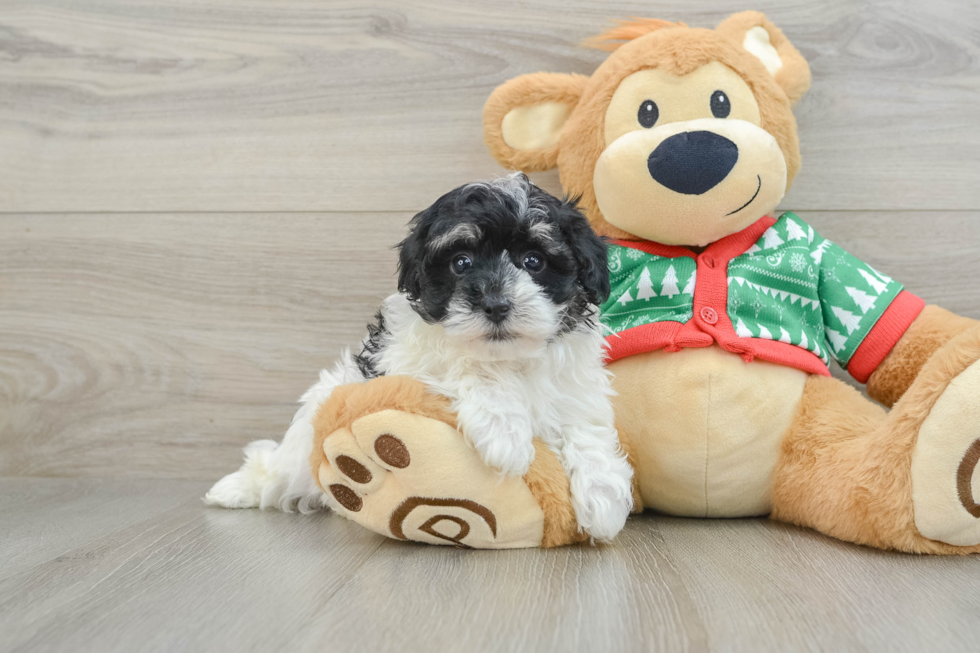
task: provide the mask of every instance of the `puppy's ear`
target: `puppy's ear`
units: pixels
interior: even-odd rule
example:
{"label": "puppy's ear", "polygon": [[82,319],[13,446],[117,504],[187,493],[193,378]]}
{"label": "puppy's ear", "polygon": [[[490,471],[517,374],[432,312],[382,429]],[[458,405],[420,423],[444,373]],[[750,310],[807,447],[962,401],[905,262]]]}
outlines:
{"label": "puppy's ear", "polygon": [[561,130],[581,97],[589,78],[581,75],[571,74],[537,73],[515,77],[495,89],[485,104],[483,113],[484,139],[492,155],[501,165],[515,170],[540,171],[554,168],[557,163]]}
{"label": "puppy's ear", "polygon": [[746,11],[729,16],[716,28],[717,32],[733,40],[740,46],[760,60],[793,104],[800,99],[810,87],[811,79],[810,69],[805,59],[778,27],[768,20],[763,13],[755,11]]}
{"label": "puppy's ear", "polygon": [[568,244],[572,249],[578,268],[578,281],[585,290],[590,303],[598,305],[605,301],[611,294],[607,254],[607,246],[604,240],[597,235],[589,224],[587,219],[577,209],[574,201],[563,201],[562,210],[568,212]]}
{"label": "puppy's ear", "polygon": [[408,295],[410,299],[417,300],[421,296],[424,268],[425,249],[424,245],[427,231],[426,219],[433,209],[431,207],[413,217],[410,223],[410,230],[408,236],[398,244],[399,255],[398,270],[398,290]]}

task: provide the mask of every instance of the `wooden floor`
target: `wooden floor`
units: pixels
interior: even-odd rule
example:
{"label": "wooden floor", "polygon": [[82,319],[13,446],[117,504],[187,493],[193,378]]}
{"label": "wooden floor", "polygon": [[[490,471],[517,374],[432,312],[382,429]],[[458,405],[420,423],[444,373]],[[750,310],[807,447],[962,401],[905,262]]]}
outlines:
{"label": "wooden floor", "polygon": [[845,545],[810,532],[761,520],[693,520],[644,515],[631,520],[614,545],[551,550],[469,551],[392,541],[330,514],[302,517],[271,512],[206,510],[198,499],[208,484],[200,481],[0,478],[0,539],[0,636],[5,650],[142,651],[514,651],[627,651],[786,650],[931,651],[976,650],[979,559],[917,558]]}
{"label": "wooden floor", "polygon": [[[980,633],[980,559],[918,558],[872,551],[762,520],[702,521],[643,515],[611,546],[550,551],[468,552],[390,542],[328,513],[311,517],[207,509],[198,501],[210,482],[238,465],[242,444],[283,434],[298,397],[342,346],[355,342],[380,299],[394,288],[394,245],[411,215],[459,183],[500,173],[482,144],[480,107],[492,88],[512,76],[542,70],[590,73],[604,56],[577,45],[615,17],[652,15],[706,27],[749,5],[727,1],[447,0],[349,2],[301,0],[0,0],[0,651],[267,650],[692,650],[977,650]],[[815,85],[797,107],[804,168],[782,206],[934,304],[980,319],[980,3],[957,0],[756,0],[811,62]],[[554,173],[535,177],[550,190],[559,190]]]}

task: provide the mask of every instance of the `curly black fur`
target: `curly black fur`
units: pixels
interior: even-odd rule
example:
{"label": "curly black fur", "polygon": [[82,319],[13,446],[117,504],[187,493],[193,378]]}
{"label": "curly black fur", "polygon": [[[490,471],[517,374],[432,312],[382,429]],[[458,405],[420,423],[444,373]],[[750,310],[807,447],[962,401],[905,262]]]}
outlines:
{"label": "curly black fur", "polygon": [[384,313],[380,310],[375,317],[375,323],[367,325],[368,335],[363,341],[361,351],[353,357],[358,368],[365,379],[372,379],[385,374],[379,369],[378,359],[391,335],[386,326]]}
{"label": "curly black fur", "polygon": [[[606,301],[610,292],[606,243],[593,230],[573,199],[558,199],[534,185],[522,173],[495,182],[470,184],[454,189],[412,219],[408,237],[400,243],[398,288],[412,300],[417,312],[429,322],[438,322],[444,317],[453,298],[461,296],[474,303],[483,297],[499,275],[501,255],[505,252],[519,269],[527,252],[542,252],[548,265],[532,278],[556,306],[562,306],[564,331],[571,330],[584,321],[597,319],[591,306]],[[453,273],[449,262],[461,252],[472,258],[472,268],[463,275]],[[464,237],[462,241],[451,236],[458,232]]]}

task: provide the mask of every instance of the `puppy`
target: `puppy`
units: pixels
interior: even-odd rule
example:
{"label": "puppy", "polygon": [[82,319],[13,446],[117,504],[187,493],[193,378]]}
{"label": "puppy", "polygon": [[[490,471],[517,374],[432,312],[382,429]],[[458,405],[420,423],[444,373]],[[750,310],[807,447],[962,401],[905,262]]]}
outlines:
{"label": "puppy", "polygon": [[245,449],[246,464],[217,483],[204,499],[207,503],[233,508],[274,506],[289,511],[295,504],[304,513],[320,507],[322,496],[313,479],[309,463],[313,439],[312,418],[335,387],[386,375],[410,375],[451,400],[462,434],[489,465],[508,475],[524,475],[534,457],[532,438],[539,437],[558,455],[570,479],[572,502],[580,528],[597,540],[610,540],[621,530],[632,506],[631,471],[620,448],[610,402],[611,384],[603,363],[604,347],[597,307],[610,293],[605,245],[570,201],[562,201],[537,188],[521,172],[498,180],[459,186],[412,219],[408,237],[400,244],[398,293],[386,298],[358,353],[345,352],[333,370],[321,372],[320,381],[308,391],[281,445],[269,440],[254,442]]}

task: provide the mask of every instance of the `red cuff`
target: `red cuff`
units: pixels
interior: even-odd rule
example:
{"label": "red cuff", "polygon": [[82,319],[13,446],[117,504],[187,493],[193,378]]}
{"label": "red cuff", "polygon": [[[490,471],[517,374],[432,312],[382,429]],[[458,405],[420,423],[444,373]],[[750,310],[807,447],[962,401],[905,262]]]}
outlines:
{"label": "red cuff", "polygon": [[866,383],[868,379],[890,352],[925,307],[925,301],[904,289],[892,302],[857,349],[847,365],[847,370],[859,383]]}

